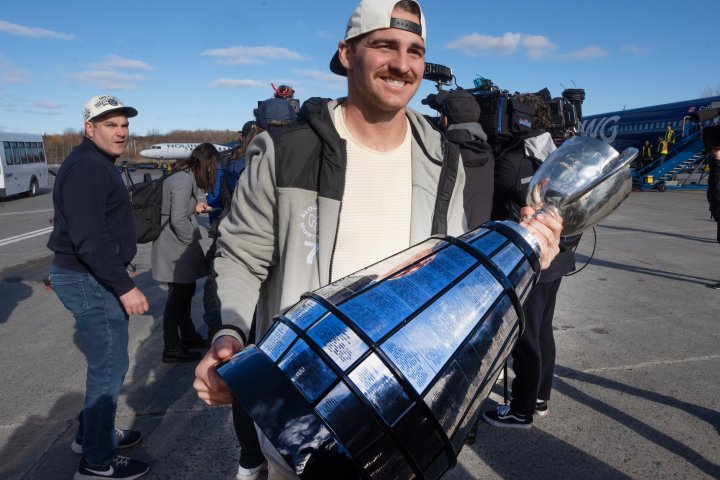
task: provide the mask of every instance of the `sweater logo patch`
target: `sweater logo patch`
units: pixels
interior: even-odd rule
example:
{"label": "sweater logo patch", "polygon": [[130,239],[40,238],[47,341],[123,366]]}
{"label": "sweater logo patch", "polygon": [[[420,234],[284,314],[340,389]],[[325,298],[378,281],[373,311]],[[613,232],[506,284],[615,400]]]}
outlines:
{"label": "sweater logo patch", "polygon": [[309,265],[313,264],[313,260],[317,254],[317,235],[318,227],[317,206],[314,205],[307,208],[302,212],[301,217],[300,228],[302,232],[308,240],[305,240],[304,245],[309,248],[308,254],[306,260]]}
{"label": "sweater logo patch", "polygon": [[317,239],[318,222],[317,213],[317,206],[311,206],[306,208],[301,215],[302,220],[300,226],[301,230],[305,236],[309,239],[313,241]]}

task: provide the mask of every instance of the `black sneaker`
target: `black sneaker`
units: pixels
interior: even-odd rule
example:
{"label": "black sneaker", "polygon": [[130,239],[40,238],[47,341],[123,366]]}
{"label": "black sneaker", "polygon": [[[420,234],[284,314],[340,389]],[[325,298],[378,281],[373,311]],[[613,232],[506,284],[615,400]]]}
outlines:
{"label": "black sneaker", "polygon": [[720,283],[716,283],[714,284],[708,285],[708,288],[717,289],[715,290],[720,290]]}
{"label": "black sneaker", "polygon": [[[142,437],[142,433],[138,431],[118,429],[116,426],[115,433],[117,440],[117,448],[119,449],[132,447],[141,441]],[[76,439],[71,443],[71,448],[74,453],[81,454],[83,453],[82,444]]]}
{"label": "black sneaker", "polygon": [[537,399],[539,400],[536,400],[535,410],[535,414],[542,417],[546,416],[548,413],[548,402],[547,400],[543,400]]}
{"label": "black sneaker", "polygon": [[133,480],[145,475],[150,469],[150,465],[146,463],[127,457],[116,455],[111,461],[109,465],[103,468],[92,467],[88,466],[83,458],[78,469],[74,476],[74,480],[88,480],[111,479]]}
{"label": "black sneaker", "polygon": [[512,411],[508,405],[498,405],[495,411],[491,410],[483,413],[483,420],[487,423],[494,426],[508,428],[530,429],[532,425],[532,416],[528,416]]}

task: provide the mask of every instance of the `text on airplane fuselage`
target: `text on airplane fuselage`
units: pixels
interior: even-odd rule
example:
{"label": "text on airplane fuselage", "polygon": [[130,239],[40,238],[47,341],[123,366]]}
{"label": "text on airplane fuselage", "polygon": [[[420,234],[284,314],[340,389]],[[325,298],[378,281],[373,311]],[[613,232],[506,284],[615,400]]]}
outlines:
{"label": "text on airplane fuselage", "polygon": [[193,149],[198,145],[196,144],[167,144],[167,147],[170,148],[176,148],[189,149]]}
{"label": "text on airplane fuselage", "polygon": [[620,115],[615,115],[608,117],[597,118],[590,120],[586,120],[582,122],[583,135],[594,138],[598,138],[608,143],[614,142],[618,133],[618,126],[617,124],[620,120]]}
{"label": "text on airplane fuselage", "polygon": [[[612,115],[612,116],[597,118],[582,121],[582,127],[583,135],[594,138],[598,138],[608,143],[615,142],[619,129],[619,123],[621,119],[621,115]],[[698,111],[702,111],[712,107],[707,103],[706,105],[694,106],[689,107],[685,113],[685,115]],[[661,120],[662,124],[668,120]],[[683,117],[682,113],[680,116]]]}

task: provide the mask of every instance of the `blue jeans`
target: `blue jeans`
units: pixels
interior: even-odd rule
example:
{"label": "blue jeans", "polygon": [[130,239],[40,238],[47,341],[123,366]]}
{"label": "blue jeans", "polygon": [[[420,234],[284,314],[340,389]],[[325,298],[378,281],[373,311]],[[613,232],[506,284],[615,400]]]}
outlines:
{"label": "blue jeans", "polygon": [[128,350],[128,318],[117,297],[105,287],[99,284],[91,274],[72,271],[52,265],[50,272],[50,282],[54,291],[65,306],[74,316],[82,350],[87,360],[86,394],[77,439],[82,446],[84,460],[91,466],[106,466],[113,457],[116,449],[115,418],[118,397],[129,365]]}

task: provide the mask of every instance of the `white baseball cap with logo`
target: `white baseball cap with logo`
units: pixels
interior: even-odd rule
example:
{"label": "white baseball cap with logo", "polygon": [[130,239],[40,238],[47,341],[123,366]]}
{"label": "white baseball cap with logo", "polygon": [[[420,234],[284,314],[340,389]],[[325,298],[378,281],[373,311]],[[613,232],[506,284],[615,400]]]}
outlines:
{"label": "white baseball cap with logo", "polygon": [[[392,12],[399,0],[361,0],[353,12],[348,22],[344,39],[346,41],[380,29],[397,28],[415,33],[426,42],[426,29],[425,20],[418,2],[414,1],[420,11],[420,24],[403,19],[392,17]],[[336,51],[330,62],[330,68],[332,72],[345,77],[348,73],[339,60],[339,51]]]}
{"label": "white baseball cap with logo", "polygon": [[134,107],[125,106],[117,97],[106,95],[101,96],[95,96],[86,102],[83,108],[83,117],[84,121],[91,121],[96,118],[109,112],[120,111],[125,114],[128,118],[136,116],[138,113]]}

